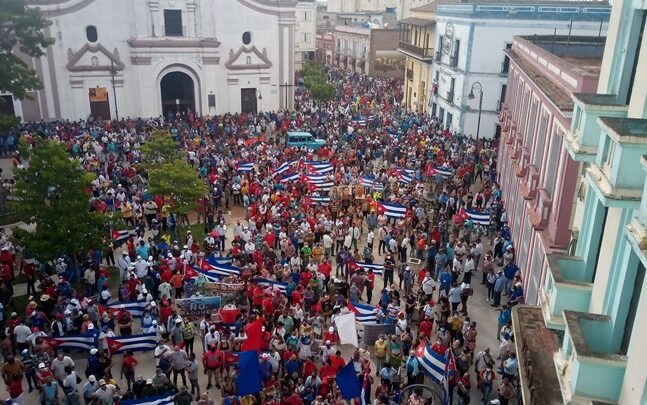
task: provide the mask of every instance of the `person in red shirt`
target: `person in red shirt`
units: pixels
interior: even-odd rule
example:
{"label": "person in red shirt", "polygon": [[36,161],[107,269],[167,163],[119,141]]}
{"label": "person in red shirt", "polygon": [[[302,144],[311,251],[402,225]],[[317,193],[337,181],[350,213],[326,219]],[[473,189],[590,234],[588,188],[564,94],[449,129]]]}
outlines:
{"label": "person in red shirt", "polygon": [[260,308],[263,303],[264,295],[264,288],[259,285],[258,285],[254,288],[253,292],[252,301],[253,306],[257,308]]}
{"label": "person in red shirt", "polygon": [[296,306],[302,306],[303,302],[303,286],[299,286],[299,287],[295,289],[292,293],[292,303]]}
{"label": "person in red shirt", "polygon": [[431,319],[427,316],[425,316],[423,320],[419,325],[418,332],[418,339],[423,338],[428,339],[430,338],[433,327],[433,319]]}
{"label": "person in red shirt", "polygon": [[329,331],[325,332],[322,340],[325,342],[326,341],[330,341],[332,345],[335,345],[338,341],[339,339],[337,334],[334,329],[335,328],[331,326],[328,330]]}
{"label": "person in red shirt", "polygon": [[307,287],[309,283],[313,276],[311,272],[307,270],[303,272],[300,277],[300,283],[305,287]]}
{"label": "person in red shirt", "polygon": [[330,356],[330,360],[331,366],[335,373],[335,374],[339,372],[345,365],[346,363],[342,356],[341,351],[337,350],[338,351],[334,355]]}
{"label": "person in red shirt", "polygon": [[273,314],[274,310],[274,304],[270,296],[268,295],[263,299],[262,304],[263,312],[266,314]]}
{"label": "person in red shirt", "polygon": [[446,352],[447,348],[447,347],[443,345],[441,340],[439,338],[434,345],[431,348],[433,351],[444,356]]}
{"label": "person in red shirt", "polygon": [[135,366],[139,363],[134,356],[132,351],[126,351],[122,360],[122,364],[121,373],[127,381],[128,390],[130,390],[132,385],[135,381]]}
{"label": "person in red shirt", "polygon": [[326,284],[328,283],[332,269],[332,267],[328,259],[324,258],[322,262],[318,265],[318,268],[319,272],[323,274],[325,278]]}

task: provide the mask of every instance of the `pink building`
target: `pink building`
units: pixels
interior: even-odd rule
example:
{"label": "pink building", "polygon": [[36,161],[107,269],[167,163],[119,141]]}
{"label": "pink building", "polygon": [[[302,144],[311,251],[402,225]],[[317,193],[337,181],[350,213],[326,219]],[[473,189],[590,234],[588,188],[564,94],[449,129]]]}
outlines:
{"label": "pink building", "polygon": [[571,227],[582,165],[573,160],[562,145],[564,132],[570,129],[573,109],[572,93],[596,92],[605,41],[605,37],[517,36],[506,53],[509,61],[509,70],[505,101],[500,114],[502,132],[499,148],[499,182],[504,193],[503,198],[517,254],[517,264],[522,269],[527,303],[531,305],[537,304],[547,270],[546,253],[567,253],[577,235]]}

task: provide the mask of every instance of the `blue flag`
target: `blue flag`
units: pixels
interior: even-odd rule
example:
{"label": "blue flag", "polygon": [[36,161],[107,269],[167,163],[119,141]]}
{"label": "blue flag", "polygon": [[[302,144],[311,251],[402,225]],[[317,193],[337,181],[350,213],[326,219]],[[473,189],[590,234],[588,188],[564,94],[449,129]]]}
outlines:
{"label": "blue flag", "polygon": [[239,375],[236,380],[237,392],[239,396],[244,396],[252,394],[256,394],[263,389],[257,350],[248,351],[240,352],[238,356]]}
{"label": "blue flag", "polygon": [[343,399],[350,401],[355,398],[359,398],[361,395],[361,386],[358,378],[355,372],[354,366],[352,361],[349,361],[349,363],[337,373],[336,377],[335,377],[337,385],[341,392]]}

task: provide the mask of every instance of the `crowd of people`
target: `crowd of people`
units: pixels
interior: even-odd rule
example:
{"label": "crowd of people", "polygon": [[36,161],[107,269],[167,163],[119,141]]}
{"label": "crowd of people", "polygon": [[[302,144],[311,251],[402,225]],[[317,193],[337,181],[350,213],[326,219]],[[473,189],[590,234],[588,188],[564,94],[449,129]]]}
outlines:
{"label": "crowd of people", "polygon": [[[438,354],[454,353],[456,372],[449,380],[451,402],[469,403],[476,384],[482,397],[477,402],[507,404],[516,394],[517,365],[509,309],[523,300],[523,289],[497,182],[496,145],[486,138],[479,141],[446,127],[435,117],[401,109],[402,85],[398,80],[369,77],[330,68],[326,73],[337,89],[334,100],[323,102],[312,99],[306,89],[297,89],[294,111],[200,117],[190,113],[159,118],[24,124],[20,137],[28,145],[40,136],[63,142],[85,170],[96,175],[89,209],[111,211],[120,216],[125,229],[135,229],[123,245],[109,239],[106,248],[80,253],[76,261],[63,257],[51,266],[23,259],[7,234],[0,233],[3,305],[9,309],[14,270],[19,268],[28,282],[29,303],[3,319],[0,346],[5,363],[1,371],[11,399],[20,404],[26,379],[29,392],[39,390],[42,404],[75,403],[110,405],[116,401],[147,398],[171,392],[177,403],[344,404],[334,376],[351,361],[363,392],[357,404],[387,404],[405,394],[409,404],[424,404],[429,395],[405,387],[430,380],[415,350],[422,341]],[[211,191],[199,201],[196,221],[204,224],[204,236],[178,232],[178,225],[192,223],[193,217],[175,215],[171,200],[147,193],[139,149],[154,128],[167,129]],[[205,279],[192,269],[209,270],[208,260],[226,259],[239,271],[220,277],[222,283],[245,284],[244,297],[229,296],[222,311],[237,311],[233,321],[220,310],[196,320],[178,313],[174,300],[194,294]],[[355,311],[353,304],[373,306],[376,323],[395,324],[395,332],[348,351],[340,345],[334,317]],[[247,324],[263,319],[260,368],[264,390],[256,396],[238,396],[236,354],[245,346]],[[487,290],[487,302],[498,309],[499,350],[477,350],[478,323],[468,310],[478,280]],[[155,332],[157,343],[150,371],[139,364],[148,353],[112,355],[106,340],[111,337]],[[85,371],[77,368],[71,354],[58,350],[49,338],[94,333],[98,334],[98,347],[90,350]],[[327,142],[317,150],[285,146],[285,133],[292,130],[307,131]],[[143,302],[145,309],[140,318],[119,303]],[[80,263],[84,289],[75,278],[74,263]],[[118,272],[120,285],[109,284],[113,273]],[[207,376],[207,386],[200,386],[201,374]],[[251,161],[252,169],[239,170]]]}

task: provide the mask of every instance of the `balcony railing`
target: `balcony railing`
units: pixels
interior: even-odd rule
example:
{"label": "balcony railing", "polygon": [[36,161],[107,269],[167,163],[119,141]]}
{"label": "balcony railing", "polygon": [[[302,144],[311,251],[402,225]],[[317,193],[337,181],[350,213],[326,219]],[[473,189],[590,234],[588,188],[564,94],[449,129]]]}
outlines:
{"label": "balcony railing", "polygon": [[404,41],[399,41],[399,47],[400,49],[407,52],[420,59],[427,60],[432,60],[434,53],[434,48],[426,48],[420,47]]}

